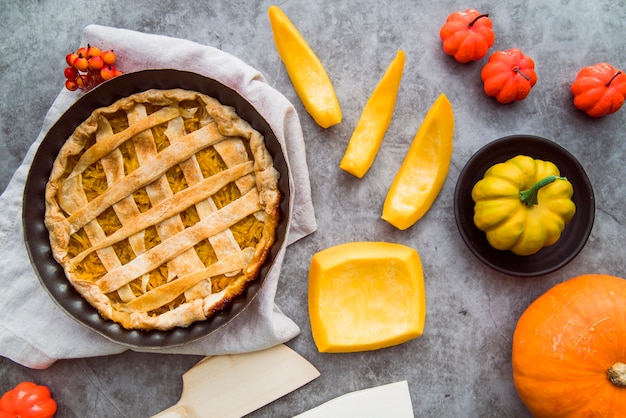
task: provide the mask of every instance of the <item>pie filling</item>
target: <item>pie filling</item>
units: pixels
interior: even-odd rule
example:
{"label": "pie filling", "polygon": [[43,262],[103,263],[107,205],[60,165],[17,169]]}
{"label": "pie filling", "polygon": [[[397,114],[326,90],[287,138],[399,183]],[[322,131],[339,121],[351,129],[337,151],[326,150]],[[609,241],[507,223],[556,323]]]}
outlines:
{"label": "pie filling", "polygon": [[98,109],[80,125],[62,147],[54,164],[46,190],[46,223],[54,257],[63,267],[68,280],[103,317],[118,322],[126,329],[165,330],[185,326],[210,317],[229,305],[257,275],[274,241],[279,212],[278,172],[266,147],[263,136],[237,115],[234,109],[198,92],[175,89],[171,90],[150,90],[127,97],[107,107]]}

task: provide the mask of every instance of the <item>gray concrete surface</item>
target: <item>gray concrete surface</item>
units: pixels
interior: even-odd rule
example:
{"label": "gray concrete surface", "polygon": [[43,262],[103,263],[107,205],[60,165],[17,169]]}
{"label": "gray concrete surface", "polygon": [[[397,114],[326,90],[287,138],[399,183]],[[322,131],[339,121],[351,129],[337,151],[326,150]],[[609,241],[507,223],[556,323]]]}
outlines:
{"label": "gray concrete surface", "polygon": [[[573,109],[569,86],[580,67],[602,61],[626,68],[626,6],[619,0],[504,1],[500,2],[414,1],[288,1],[279,3],[319,55],[334,82],[344,115],[343,123],[324,131],[303,110],[275,49],[267,15],[268,1],[101,1],[0,1],[0,64],[0,190],[4,189],[28,148],[39,132],[44,115],[63,85],[64,55],[77,48],[84,26],[94,23],[183,38],[223,49],[259,69],[276,89],[285,94],[299,110],[305,140],[319,231],[288,248],[276,300],[278,306],[302,328],[302,333],[288,344],[322,371],[319,379],[250,415],[254,417],[288,417],[350,391],[406,379],[409,384],[416,417],[524,417],[529,415],[516,393],[511,376],[511,341],[517,318],[536,297],[558,282],[583,273],[625,274],[626,164],[626,109],[596,121]],[[472,154],[487,142],[511,134],[533,134],[552,139],[573,153],[586,169],[596,193],[596,221],[590,240],[579,256],[565,268],[548,275],[531,279],[514,278],[492,271],[471,255],[459,236],[454,219],[452,198],[459,172]],[[319,354],[313,344],[306,306],[308,265],[315,251],[352,240],[381,240],[408,244],[420,252],[426,277],[427,315],[425,334],[420,338],[385,350],[350,354]],[[177,402],[182,386],[181,376],[199,357],[128,352],[117,356],[61,361],[44,370],[31,370],[0,357],[0,392],[4,392],[21,380],[33,380],[50,386],[59,404],[58,417],[147,417]],[[386,191],[425,113],[439,94],[446,93],[454,107],[456,123],[452,164],[445,186],[430,212],[412,228],[400,232],[379,218]],[[535,59],[539,81],[526,100],[506,107],[483,95],[480,70],[485,61],[461,66],[442,52],[438,32],[449,13],[472,7],[491,14],[497,38],[492,51],[517,47]],[[398,48],[406,51],[407,59],[395,115],[373,168],[359,181],[337,167],[365,102]]]}

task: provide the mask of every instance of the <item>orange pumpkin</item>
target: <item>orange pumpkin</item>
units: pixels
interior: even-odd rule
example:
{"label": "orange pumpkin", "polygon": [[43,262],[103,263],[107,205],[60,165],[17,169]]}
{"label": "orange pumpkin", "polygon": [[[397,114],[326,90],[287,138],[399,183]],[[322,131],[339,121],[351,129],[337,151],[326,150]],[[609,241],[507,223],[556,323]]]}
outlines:
{"label": "orange pumpkin", "polygon": [[28,418],[52,418],[55,414],[57,410],[57,403],[51,396],[49,387],[26,381],[20,383],[12,389],[6,392],[0,399],[0,418],[11,418],[15,417]]}
{"label": "orange pumpkin", "polygon": [[624,417],[626,413],[626,279],[597,273],[576,277],[555,286],[534,301],[520,317],[513,336],[512,361],[514,383],[521,399],[535,417],[563,418],[568,417]]}
{"label": "orange pumpkin", "polygon": [[443,49],[445,53],[452,56],[460,63],[465,63],[482,59],[487,54],[487,50],[493,45],[495,38],[492,28],[492,22],[488,14],[482,14],[474,9],[469,9],[463,12],[455,12],[448,16],[447,20],[440,30],[440,37],[443,43]]}
{"label": "orange pumpkin", "polygon": [[523,54],[522,51],[516,48],[512,48],[505,51],[498,51],[493,53],[486,64],[481,71],[481,77],[484,84],[484,90],[487,95],[494,98],[499,102],[505,104],[514,101],[522,100],[527,97],[531,89],[537,81],[537,76],[534,67],[534,61],[529,57]]}
{"label": "orange pumpkin", "polygon": [[583,67],[579,72],[575,80],[571,86],[571,91],[574,96],[573,101],[576,108],[585,112],[592,117],[601,117],[615,112],[621,108],[626,97],[626,74],[607,63],[599,63],[592,66]]}

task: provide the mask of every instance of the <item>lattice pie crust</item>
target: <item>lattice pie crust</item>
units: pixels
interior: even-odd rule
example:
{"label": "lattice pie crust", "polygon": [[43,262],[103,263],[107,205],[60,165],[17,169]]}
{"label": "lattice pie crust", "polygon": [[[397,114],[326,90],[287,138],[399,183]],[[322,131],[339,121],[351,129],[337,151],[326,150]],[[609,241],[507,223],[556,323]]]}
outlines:
{"label": "lattice pie crust", "polygon": [[75,131],[62,147],[54,164],[46,190],[46,223],[54,257],[63,266],[66,276],[79,293],[106,318],[117,322],[127,329],[168,330],[208,318],[224,308],[243,292],[248,282],[255,279],[275,239],[280,193],[278,189],[279,174],[266,147],[263,136],[237,115],[234,109],[198,92],[175,89],[145,91],[120,100],[108,107],[97,109]]}

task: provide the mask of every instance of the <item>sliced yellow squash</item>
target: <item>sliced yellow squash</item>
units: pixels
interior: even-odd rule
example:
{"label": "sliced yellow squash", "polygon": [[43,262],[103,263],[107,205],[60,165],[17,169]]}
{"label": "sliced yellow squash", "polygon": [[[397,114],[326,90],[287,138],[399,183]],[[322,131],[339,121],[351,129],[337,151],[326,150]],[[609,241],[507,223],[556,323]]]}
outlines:
{"label": "sliced yellow squash", "polygon": [[333,86],[329,77],[321,61],[298,30],[278,6],[269,6],[268,12],[277,50],[295,89],[306,110],[310,114],[317,124],[325,129],[342,121],[342,111]]}
{"label": "sliced yellow squash", "polygon": [[431,107],[412,142],[405,158],[391,186],[384,203],[382,218],[400,230],[407,229],[416,222],[429,210],[442,188],[448,173],[453,149],[454,117],[452,106],[445,95],[441,94]]}
{"label": "sliced yellow squash", "polygon": [[350,140],[346,151],[340,163],[340,168],[361,179],[372,165],[391,121],[402,76],[405,60],[405,52],[399,50],[366,104]]}
{"label": "sliced yellow squash", "polygon": [[382,242],[350,242],[321,250],[312,257],[309,274],[309,313],[314,341],[320,352],[352,352],[378,349],[400,344],[422,335],[424,326],[426,310],[426,300],[422,265],[417,251],[401,244]]}

